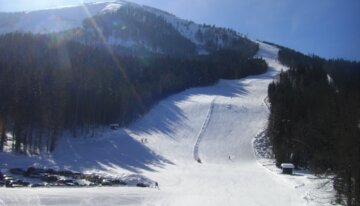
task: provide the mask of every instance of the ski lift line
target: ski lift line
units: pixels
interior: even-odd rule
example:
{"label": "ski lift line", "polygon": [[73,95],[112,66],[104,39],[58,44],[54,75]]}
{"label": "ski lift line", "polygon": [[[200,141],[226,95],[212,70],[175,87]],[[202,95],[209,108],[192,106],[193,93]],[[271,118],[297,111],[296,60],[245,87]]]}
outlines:
{"label": "ski lift line", "polygon": [[216,97],[212,100],[212,101],[208,111],[207,116],[198,134],[196,140],[197,138],[195,145],[194,144],[193,156],[195,161],[202,162],[198,160],[200,160],[199,153],[199,146],[207,127],[209,123],[213,112],[214,104]]}

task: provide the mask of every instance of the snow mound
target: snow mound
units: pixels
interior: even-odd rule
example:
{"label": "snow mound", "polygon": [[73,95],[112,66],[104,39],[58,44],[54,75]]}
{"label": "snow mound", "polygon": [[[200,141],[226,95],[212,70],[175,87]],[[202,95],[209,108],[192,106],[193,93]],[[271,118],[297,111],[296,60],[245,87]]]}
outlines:
{"label": "snow mound", "polygon": [[111,3],[107,5],[106,6],[105,8],[101,10],[101,13],[114,13],[118,11],[123,5],[122,3]]}

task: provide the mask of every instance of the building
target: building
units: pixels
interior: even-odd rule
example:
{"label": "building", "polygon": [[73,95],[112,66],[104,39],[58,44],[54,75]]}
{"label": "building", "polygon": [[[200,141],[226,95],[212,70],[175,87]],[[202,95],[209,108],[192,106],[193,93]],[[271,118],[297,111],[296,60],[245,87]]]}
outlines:
{"label": "building", "polygon": [[118,129],[119,127],[120,129],[120,125],[118,124],[110,124],[110,128],[114,130]]}
{"label": "building", "polygon": [[292,175],[293,173],[293,171],[295,167],[292,163],[282,163],[281,166],[283,175],[284,174],[288,174]]}

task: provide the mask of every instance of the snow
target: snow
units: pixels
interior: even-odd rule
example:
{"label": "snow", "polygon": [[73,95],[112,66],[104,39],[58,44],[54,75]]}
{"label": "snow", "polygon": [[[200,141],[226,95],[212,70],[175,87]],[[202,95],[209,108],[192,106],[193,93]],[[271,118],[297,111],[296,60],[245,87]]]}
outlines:
{"label": "snow", "polygon": [[5,26],[0,29],[0,33],[4,33],[18,31],[24,32],[39,33],[46,33],[57,32],[71,29],[76,28],[81,26],[84,19],[100,14],[100,13],[113,12],[117,11],[122,6],[127,3],[123,1],[107,1],[103,2],[87,3],[83,5],[73,5],[56,8],[47,9],[34,11],[20,12],[13,14],[17,14],[17,20],[13,24]]}
{"label": "snow", "polygon": [[101,13],[113,13],[119,10],[122,6],[122,4],[120,3],[112,3],[108,4],[105,8],[101,10]]}
{"label": "snow", "polygon": [[[268,85],[274,80],[281,70],[288,69],[277,61],[278,48],[259,42],[260,50],[257,56],[265,59],[270,66],[267,73],[238,80],[221,80],[213,86],[192,88],[163,100],[142,118],[125,129],[97,131],[94,138],[80,139],[64,138],[60,143],[60,147],[50,156],[39,156],[28,157],[5,153],[0,153],[0,168],[7,168],[31,165],[72,169],[79,171],[115,176],[126,176],[129,180],[144,181],[157,181],[161,189],[126,187],[75,188],[42,188],[30,189],[24,188],[12,189],[0,188],[0,205],[169,205],[173,206],[182,205],[228,205],[264,206],[273,205],[281,206],[316,205],[328,205],[334,194],[331,180],[314,176],[303,171],[295,171],[295,175],[282,175],[281,170],[275,167],[273,159],[258,155],[267,153],[266,144],[264,134],[269,113],[266,101]],[[141,139],[148,139],[147,143],[142,143]],[[195,160],[201,158],[201,164]],[[318,184],[324,185],[318,190]]]}
{"label": "snow", "polygon": [[222,34],[224,33],[228,34],[230,39],[238,39],[240,36],[240,34],[236,32],[222,31],[223,33],[218,34],[214,33],[213,28],[195,23],[191,21],[179,18],[176,16],[166,12],[151,7],[143,6],[143,10],[144,9],[158,16],[163,17],[166,22],[170,24],[183,36],[188,39],[196,45],[197,45],[198,55],[205,55],[209,53],[205,48],[207,41],[201,40],[196,36],[198,32],[206,33],[210,33],[215,36],[211,39],[220,47],[224,47],[226,46],[222,39]]}
{"label": "snow", "polygon": [[327,79],[329,84],[332,84],[333,82],[333,80],[329,74],[327,74]]}
{"label": "snow", "polygon": [[293,169],[296,167],[292,164],[290,163],[282,163],[281,166],[282,168]]}
{"label": "snow", "polygon": [[199,155],[199,146],[201,142],[201,141],[204,137],[204,134],[206,130],[208,127],[209,122],[214,109],[214,105],[215,97],[212,101],[207,114],[206,118],[204,122],[196,139],[197,139],[196,143],[195,143],[193,155],[195,160],[197,161],[201,161],[201,159]]}

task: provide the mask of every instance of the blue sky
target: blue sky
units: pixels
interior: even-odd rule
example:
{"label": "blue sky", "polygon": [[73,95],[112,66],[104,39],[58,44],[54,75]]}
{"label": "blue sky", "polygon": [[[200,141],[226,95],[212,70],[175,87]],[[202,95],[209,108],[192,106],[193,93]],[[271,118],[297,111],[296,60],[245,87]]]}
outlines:
{"label": "blue sky", "polygon": [[[132,0],[134,2],[151,6],[165,10],[178,16],[187,19],[200,23],[212,24],[224,27],[232,28],[250,37],[274,42],[303,52],[307,54],[316,54],[328,58],[342,58],[360,61],[360,0],[354,0],[256,0]],[[46,8],[79,3],[79,0],[0,0],[0,11],[9,11],[30,10],[42,8]]]}

